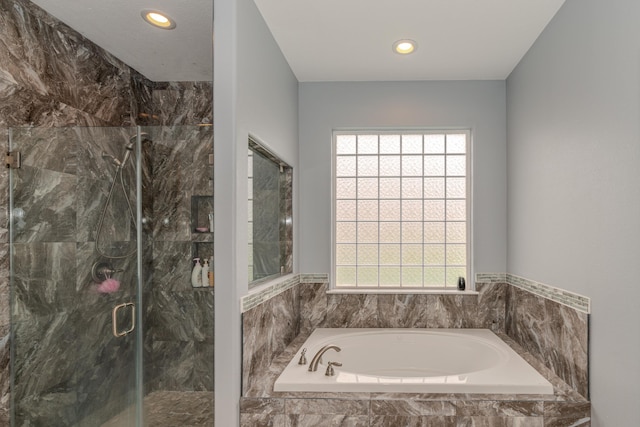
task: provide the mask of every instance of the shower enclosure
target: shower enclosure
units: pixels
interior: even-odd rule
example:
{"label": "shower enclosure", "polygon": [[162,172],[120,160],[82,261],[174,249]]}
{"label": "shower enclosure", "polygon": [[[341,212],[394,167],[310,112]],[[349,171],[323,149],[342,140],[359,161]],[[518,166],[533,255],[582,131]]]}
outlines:
{"label": "shower enclosure", "polygon": [[[189,277],[193,257],[213,257],[213,231],[201,232],[201,216],[212,214],[212,127],[178,126],[168,127],[78,128],[18,128],[9,130],[9,151],[22,162],[10,170],[10,241],[12,426],[125,426],[164,425],[154,419],[154,395],[170,399],[173,413],[180,413],[180,402],[191,402],[196,398],[209,403],[211,410],[189,425],[213,425],[213,287],[191,288]],[[176,425],[187,421],[165,420]]]}

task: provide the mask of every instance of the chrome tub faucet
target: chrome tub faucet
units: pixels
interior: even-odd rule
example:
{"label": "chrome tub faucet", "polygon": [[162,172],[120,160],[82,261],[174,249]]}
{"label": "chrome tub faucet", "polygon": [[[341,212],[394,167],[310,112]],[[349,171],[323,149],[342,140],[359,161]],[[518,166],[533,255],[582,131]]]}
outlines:
{"label": "chrome tub faucet", "polygon": [[312,359],[308,369],[308,371],[313,372],[317,371],[317,366],[321,361],[322,355],[327,351],[332,349],[338,351],[336,352],[341,352],[341,348],[335,345],[329,344],[323,347],[316,353]]}

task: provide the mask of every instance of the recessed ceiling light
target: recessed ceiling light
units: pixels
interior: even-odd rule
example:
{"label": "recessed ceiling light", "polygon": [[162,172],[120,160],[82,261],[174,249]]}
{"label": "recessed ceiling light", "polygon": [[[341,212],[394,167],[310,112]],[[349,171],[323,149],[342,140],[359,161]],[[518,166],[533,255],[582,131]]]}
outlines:
{"label": "recessed ceiling light", "polygon": [[415,41],[408,39],[397,40],[393,45],[393,49],[395,53],[406,55],[404,54],[409,54],[413,52],[417,49],[417,44]]}
{"label": "recessed ceiling light", "polygon": [[169,30],[170,29],[175,29],[176,25],[175,21],[169,17],[166,13],[155,10],[142,10],[141,14],[144,20],[150,24],[156,27]]}

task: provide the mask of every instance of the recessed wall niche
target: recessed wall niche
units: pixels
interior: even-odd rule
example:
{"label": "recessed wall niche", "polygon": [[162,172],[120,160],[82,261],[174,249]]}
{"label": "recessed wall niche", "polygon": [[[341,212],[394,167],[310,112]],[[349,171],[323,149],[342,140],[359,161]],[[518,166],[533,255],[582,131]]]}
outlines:
{"label": "recessed wall niche", "polygon": [[293,169],[266,147],[250,137],[248,141],[248,275],[250,288],[264,281],[293,272],[293,232],[292,209],[292,187]]}

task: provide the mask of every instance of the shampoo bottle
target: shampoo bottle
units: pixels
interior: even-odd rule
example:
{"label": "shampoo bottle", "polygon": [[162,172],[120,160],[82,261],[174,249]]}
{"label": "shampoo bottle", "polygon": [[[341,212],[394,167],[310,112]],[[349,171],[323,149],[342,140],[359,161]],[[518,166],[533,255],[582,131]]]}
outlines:
{"label": "shampoo bottle", "polygon": [[209,266],[210,264],[209,277],[209,285],[210,287],[214,287],[215,280],[214,277],[214,273],[213,268],[214,264],[213,255],[210,259]]}
{"label": "shampoo bottle", "polygon": [[207,259],[204,259],[204,264],[201,271],[201,286],[205,287],[208,286],[208,277],[210,266],[209,268],[209,263]]}
{"label": "shampoo bottle", "polygon": [[200,263],[200,259],[198,258],[194,258],[195,264],[192,271],[191,278],[191,283],[192,287],[201,287],[202,285],[202,270],[203,268]]}

